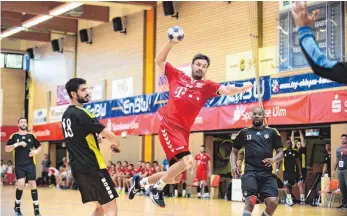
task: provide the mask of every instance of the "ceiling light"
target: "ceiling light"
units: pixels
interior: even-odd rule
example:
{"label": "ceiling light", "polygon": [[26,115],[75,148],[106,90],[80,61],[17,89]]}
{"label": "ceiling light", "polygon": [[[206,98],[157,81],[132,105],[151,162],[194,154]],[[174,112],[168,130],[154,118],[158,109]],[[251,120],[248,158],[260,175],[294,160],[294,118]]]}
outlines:
{"label": "ceiling light", "polygon": [[17,33],[25,29],[22,27],[16,27],[9,29],[4,31],[4,32],[1,33],[0,38],[4,38]]}
{"label": "ceiling light", "polygon": [[70,3],[66,3],[53,9],[49,11],[49,15],[54,16],[58,16],[67,12],[82,5],[83,5],[83,3],[75,2],[68,2]]}

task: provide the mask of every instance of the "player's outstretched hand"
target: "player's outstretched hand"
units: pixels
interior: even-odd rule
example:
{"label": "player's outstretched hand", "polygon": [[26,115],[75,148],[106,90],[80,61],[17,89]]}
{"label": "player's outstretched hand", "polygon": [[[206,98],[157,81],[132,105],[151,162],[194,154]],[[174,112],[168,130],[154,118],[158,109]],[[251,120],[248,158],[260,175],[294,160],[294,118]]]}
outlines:
{"label": "player's outstretched hand", "polygon": [[231,173],[233,178],[238,178],[236,177],[240,176],[241,171],[240,171],[239,167],[235,166],[233,166],[231,170]]}
{"label": "player's outstretched hand", "polygon": [[275,164],[275,160],[272,158],[267,158],[263,160],[264,165],[267,167],[271,167],[274,162]]}
{"label": "player's outstretched hand", "polygon": [[111,146],[111,150],[115,153],[120,153],[119,145],[112,144]]}
{"label": "player's outstretched hand", "polygon": [[244,92],[252,88],[254,86],[250,83],[245,84],[242,88],[242,89]]}
{"label": "player's outstretched hand", "polygon": [[23,147],[26,147],[27,143],[23,141],[22,140],[19,144]]}
{"label": "player's outstretched hand", "polygon": [[297,1],[291,11],[294,21],[297,27],[299,28],[303,26],[312,26],[317,18],[318,18],[319,10],[314,10],[311,15],[308,14],[307,5],[306,1],[303,6],[302,3],[298,1]]}

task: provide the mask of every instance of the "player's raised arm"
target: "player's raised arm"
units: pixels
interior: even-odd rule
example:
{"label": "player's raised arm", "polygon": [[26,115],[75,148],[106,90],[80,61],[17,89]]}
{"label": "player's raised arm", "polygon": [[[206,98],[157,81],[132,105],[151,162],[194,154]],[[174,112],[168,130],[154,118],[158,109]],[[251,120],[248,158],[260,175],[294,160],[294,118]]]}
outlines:
{"label": "player's raised arm", "polygon": [[157,66],[160,69],[161,73],[167,73],[167,71],[165,71],[165,62],[166,64],[168,54],[174,45],[176,44],[184,38],[184,34],[183,29],[178,26],[174,26],[174,27],[169,28],[168,33],[168,39],[169,39],[165,46],[162,49],[157,57],[156,56],[155,62]]}
{"label": "player's raised arm", "polygon": [[253,85],[251,84],[247,84],[249,85],[246,85],[242,87],[236,87],[231,85],[227,86],[225,86],[221,85],[218,90],[218,94],[221,95],[228,95],[230,96],[238,94],[244,92],[253,87]]}
{"label": "player's raised arm", "polygon": [[157,57],[156,56],[155,62],[157,66],[160,70],[160,71],[163,75],[165,72],[165,62],[166,64],[168,54],[172,48],[174,44],[173,42],[169,41],[167,43],[162,49]]}
{"label": "player's raised arm", "polygon": [[309,27],[313,25],[318,16],[319,11],[317,10],[313,11],[311,16],[308,13],[307,6],[306,2],[303,6],[300,2],[296,2],[295,6],[292,11],[292,15],[296,25],[298,29],[299,42],[304,54],[314,73],[317,75],[340,83],[347,84],[347,63],[338,62],[329,60],[326,54],[321,51],[318,46],[315,40],[313,30]]}

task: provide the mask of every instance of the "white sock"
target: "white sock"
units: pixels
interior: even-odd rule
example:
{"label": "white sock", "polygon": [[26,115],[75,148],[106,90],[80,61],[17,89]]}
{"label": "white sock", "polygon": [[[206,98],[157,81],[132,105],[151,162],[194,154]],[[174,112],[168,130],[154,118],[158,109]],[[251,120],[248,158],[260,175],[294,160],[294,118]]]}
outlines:
{"label": "white sock", "polygon": [[146,177],[147,178],[142,178],[144,179],[140,180],[140,184],[142,188],[143,188],[148,185],[149,185],[148,178]]}
{"label": "white sock", "polygon": [[160,179],[153,187],[156,189],[163,190],[164,186],[165,188],[166,183],[162,181],[164,180]]}
{"label": "white sock", "polygon": [[15,200],[16,204],[20,204],[21,202],[21,200]]}
{"label": "white sock", "polygon": [[199,191],[198,196],[199,197],[201,197],[201,193]]}
{"label": "white sock", "polygon": [[269,216],[271,215],[267,214],[265,210],[264,210],[262,214],[262,216]]}
{"label": "white sock", "polygon": [[300,194],[300,201],[305,201],[305,195],[304,194]]}
{"label": "white sock", "polygon": [[186,195],[186,190],[183,190],[182,193],[182,197],[185,197]]}
{"label": "white sock", "polygon": [[177,195],[178,197],[178,190],[176,190],[174,192],[176,197]]}
{"label": "white sock", "polygon": [[291,194],[287,194],[287,199],[291,200],[292,198]]}

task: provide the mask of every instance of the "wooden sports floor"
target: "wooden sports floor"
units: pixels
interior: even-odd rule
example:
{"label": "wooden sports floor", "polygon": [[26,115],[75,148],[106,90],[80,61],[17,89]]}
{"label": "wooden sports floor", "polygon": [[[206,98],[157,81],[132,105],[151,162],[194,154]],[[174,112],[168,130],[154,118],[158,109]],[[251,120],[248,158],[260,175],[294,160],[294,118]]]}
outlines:
{"label": "wooden sports floor", "polygon": [[[242,216],[243,203],[215,199],[207,200],[201,200],[194,198],[167,198],[166,203],[167,207],[163,209],[155,206],[151,201],[149,197],[138,196],[130,202],[125,195],[121,195],[117,200],[119,212],[118,213],[119,216],[228,216],[232,215],[237,216]],[[91,215],[94,206],[90,204],[82,205],[79,191],[73,190],[61,190],[53,188],[38,188],[41,213],[42,216],[86,216]],[[340,216],[347,215],[347,211],[338,211],[334,209],[297,205],[293,207],[287,207],[283,205],[279,205],[275,215],[280,216]],[[1,216],[9,216],[13,215],[13,208],[15,196],[15,186],[1,186]],[[21,209],[24,216],[33,215],[33,207],[30,193],[30,189],[25,189],[23,195]],[[264,205],[256,205],[253,215],[260,216],[264,208]]]}

